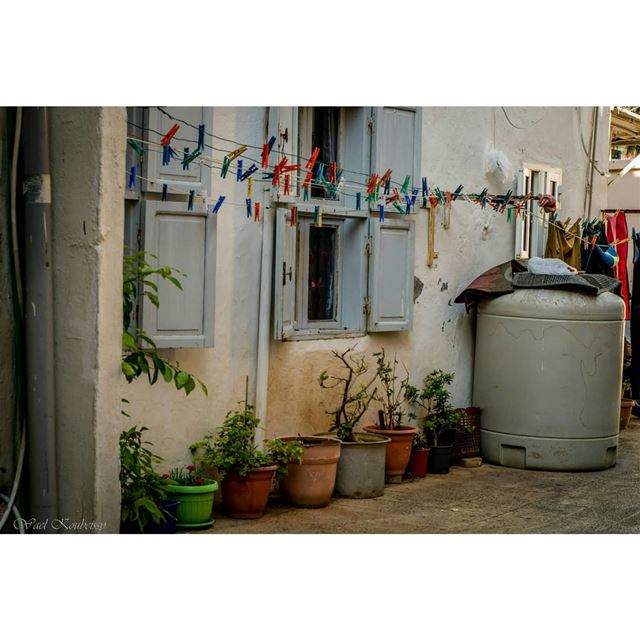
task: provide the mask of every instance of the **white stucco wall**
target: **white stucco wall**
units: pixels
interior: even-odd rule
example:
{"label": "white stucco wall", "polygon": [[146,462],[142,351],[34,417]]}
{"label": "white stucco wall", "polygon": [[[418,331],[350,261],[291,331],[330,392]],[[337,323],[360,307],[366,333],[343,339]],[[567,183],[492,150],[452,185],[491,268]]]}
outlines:
{"label": "white stucco wall", "polygon": [[[514,228],[503,215],[458,201],[453,206],[450,229],[443,230],[439,213],[435,244],[439,257],[433,269],[426,268],[426,215],[422,209],[416,217],[415,274],[425,286],[416,302],[413,329],[408,332],[369,335],[358,339],[271,342],[266,435],[317,432],[329,427],[325,410],[331,407],[336,393],[320,390],[317,381],[320,371],[332,367],[331,349],[343,349],[355,342],[369,354],[381,346],[404,361],[416,382],[434,367],[456,372],[453,394],[456,405],[465,406],[471,399],[474,317],[466,314],[463,306],[451,303],[458,293],[482,271],[514,256]],[[169,352],[186,369],[200,376],[209,385],[209,399],[196,391],[189,397],[159,382],[152,389],[144,381],[122,386],[122,395],[129,398],[133,423],[147,424],[156,451],[166,458],[166,467],[188,461],[187,445],[220,424],[226,412],[243,397],[245,374],[250,376],[250,401],[253,401],[256,361],[261,225],[248,221],[242,208],[225,207],[218,221],[215,348]],[[461,182],[469,192],[487,185],[494,193],[503,191],[486,177],[484,161],[492,146],[504,152],[516,167],[524,161],[563,168],[563,216],[582,217],[587,161],[579,139],[577,109],[570,107],[508,108],[508,113],[516,128],[509,124],[499,108],[423,108],[422,175],[428,175],[430,185],[452,190]],[[260,146],[265,138],[265,110],[261,108],[215,108],[214,134]],[[222,182],[215,171],[213,194],[226,193],[228,202],[244,203],[245,189],[229,180]],[[601,167],[606,165],[608,154],[608,110],[604,109],[600,121],[598,155]],[[592,210],[606,206],[605,181],[596,175]],[[588,144],[591,108],[581,109],[585,140]]]}

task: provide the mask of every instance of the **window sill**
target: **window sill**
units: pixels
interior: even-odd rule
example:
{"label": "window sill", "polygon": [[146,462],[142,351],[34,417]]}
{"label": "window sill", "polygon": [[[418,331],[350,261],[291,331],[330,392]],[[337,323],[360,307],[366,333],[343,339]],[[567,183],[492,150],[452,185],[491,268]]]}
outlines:
{"label": "window sill", "polygon": [[289,342],[305,340],[320,340],[344,338],[357,338],[367,336],[366,331],[344,330],[310,330],[296,330],[293,335],[285,340],[285,342]]}

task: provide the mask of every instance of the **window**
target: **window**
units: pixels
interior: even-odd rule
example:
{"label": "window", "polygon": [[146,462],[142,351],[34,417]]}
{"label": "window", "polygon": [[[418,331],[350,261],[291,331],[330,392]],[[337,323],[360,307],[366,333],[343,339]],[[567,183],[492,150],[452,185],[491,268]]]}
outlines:
{"label": "window", "polygon": [[[208,213],[206,204],[195,202],[192,211],[188,211],[188,191],[193,189],[196,194],[205,198],[211,183],[211,170],[200,163],[193,163],[185,169],[180,161],[186,148],[197,148],[197,130],[182,124],[171,145],[179,156],[164,164],[156,146],[144,145],[141,156],[127,145],[127,170],[137,165],[140,178],[135,189],[125,189],[125,242],[128,246],[145,250],[158,256],[158,264],[174,267],[188,275],[181,279],[182,291],[154,275],[153,282],[157,287],[160,305],[157,309],[144,295],[138,302],[137,322],[160,348],[213,347],[216,217]],[[158,142],[174,123],[171,119],[154,107],[128,109],[128,135],[134,138]],[[165,110],[176,118],[198,125],[204,123],[207,131],[212,129],[212,109],[204,107],[169,107]],[[163,183],[168,186],[168,200],[162,201]]]}
{"label": "window", "polygon": [[[543,257],[547,238],[548,222],[548,214],[539,208],[536,200],[529,200],[524,207],[521,217],[516,218],[515,257],[521,259],[527,259],[531,257]],[[550,194],[556,198],[558,210],[561,208],[561,196],[562,170],[542,165],[525,164],[518,172],[517,189],[517,194]]]}

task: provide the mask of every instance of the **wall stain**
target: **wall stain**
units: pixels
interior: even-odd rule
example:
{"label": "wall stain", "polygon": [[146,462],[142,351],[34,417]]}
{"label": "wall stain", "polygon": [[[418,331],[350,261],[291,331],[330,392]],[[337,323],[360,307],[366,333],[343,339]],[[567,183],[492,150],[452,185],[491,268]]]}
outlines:
{"label": "wall stain", "polygon": [[414,292],[413,296],[414,304],[418,298],[421,294],[424,288],[424,284],[418,277],[414,276]]}

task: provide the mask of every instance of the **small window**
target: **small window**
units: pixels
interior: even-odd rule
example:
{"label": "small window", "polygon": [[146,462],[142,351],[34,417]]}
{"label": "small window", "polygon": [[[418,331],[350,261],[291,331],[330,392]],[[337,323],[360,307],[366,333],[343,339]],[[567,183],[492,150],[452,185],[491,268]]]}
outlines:
{"label": "small window", "polygon": [[309,322],[322,321],[336,321],[336,303],[337,257],[337,226],[310,226],[309,231],[309,247],[308,254],[307,317]]}
{"label": "small window", "polygon": [[[317,161],[324,164],[323,175],[326,180],[330,181],[330,163],[338,163],[339,159],[338,151],[339,137],[340,107],[312,107],[311,150],[319,147],[320,151]],[[316,198],[336,199],[328,195],[322,185],[313,184],[311,188],[311,197]]]}

